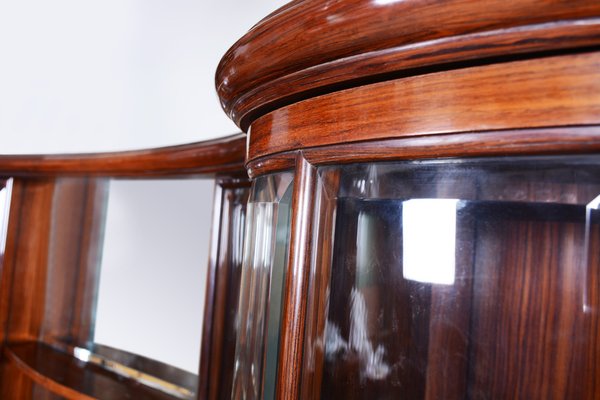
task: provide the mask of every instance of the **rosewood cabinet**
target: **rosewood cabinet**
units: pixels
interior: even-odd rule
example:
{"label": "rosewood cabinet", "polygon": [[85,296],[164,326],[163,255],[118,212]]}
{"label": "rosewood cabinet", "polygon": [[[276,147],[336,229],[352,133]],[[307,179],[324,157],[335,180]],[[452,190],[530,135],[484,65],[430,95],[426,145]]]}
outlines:
{"label": "rosewood cabinet", "polygon": [[[140,152],[62,156],[0,156],[0,201],[7,203],[8,224],[1,226],[0,317],[0,398],[5,399],[397,399],[600,399],[600,213],[600,2],[588,0],[450,0],[442,2],[415,0],[296,0],[261,20],[223,56],[216,75],[217,91],[225,111],[246,134],[215,141]],[[203,320],[199,373],[185,373],[173,365],[94,342],[100,247],[108,181],[122,179],[214,178],[215,188],[204,314],[190,317]]]}
{"label": "rosewood cabinet", "polygon": [[231,394],[210,392],[208,398],[263,399],[595,399],[600,397],[599,263],[600,127],[600,4],[593,1],[382,1],[294,1],[259,22],[224,55],[217,72],[217,89],[226,112],[248,135],[246,166],[253,181],[238,310],[235,369]]}
{"label": "rosewood cabinet", "polygon": [[[47,399],[186,399],[205,398],[208,388],[231,387],[232,373],[226,374],[219,371],[233,371],[235,351],[234,315],[237,309],[246,211],[250,187],[243,165],[245,136],[238,135],[214,141],[144,151],[82,155],[26,156],[0,156],[0,175],[7,178],[0,181],[0,325],[0,398],[8,400]],[[185,368],[149,355],[99,339],[101,328],[111,330],[114,337],[152,344],[153,355],[162,353],[164,358],[175,352],[180,338],[187,338],[192,365]],[[196,185],[198,180],[209,180],[214,186],[214,198],[203,202],[213,204],[212,218],[198,219],[201,196],[187,199],[191,192],[168,192],[170,188]],[[195,248],[208,247],[207,243],[192,242],[185,255],[191,265],[185,272],[179,268],[182,255],[176,253],[179,242],[188,242],[181,234],[212,228],[210,253],[205,260]],[[167,304],[203,303],[201,298],[187,289],[190,285],[200,289],[206,284],[205,309],[190,314],[188,307],[165,309]],[[134,205],[128,202],[113,203],[116,188],[140,187],[144,189]],[[180,332],[181,326],[164,317],[165,313],[190,321],[196,333]],[[146,244],[148,235],[170,234],[151,249]],[[116,218],[122,218],[128,233],[112,229]],[[151,196],[170,199],[169,207],[182,209],[175,213]],[[106,324],[106,312],[122,318],[119,323]],[[127,278],[123,273],[130,269],[134,263],[136,275]],[[175,224],[164,215],[176,215],[181,219]],[[177,280],[176,274],[183,274],[193,283]],[[152,266],[148,254],[160,257]],[[122,207],[115,217],[111,204]],[[122,246],[109,248],[109,243],[124,242]],[[153,274],[163,277],[160,281],[148,279]],[[139,218],[141,209],[150,209],[149,213]],[[109,278],[118,281],[116,285],[107,285]],[[207,263],[207,277],[200,274]],[[200,341],[201,330],[203,352],[199,355]],[[134,259],[120,257],[124,251]],[[107,267],[113,268],[113,275],[107,275]],[[161,329],[146,328],[139,334],[142,325]],[[107,263],[110,254],[116,263]],[[175,303],[168,297],[180,297]],[[104,307],[112,302],[117,307]],[[139,252],[132,255],[129,248]],[[146,190],[158,186],[158,190]]]}

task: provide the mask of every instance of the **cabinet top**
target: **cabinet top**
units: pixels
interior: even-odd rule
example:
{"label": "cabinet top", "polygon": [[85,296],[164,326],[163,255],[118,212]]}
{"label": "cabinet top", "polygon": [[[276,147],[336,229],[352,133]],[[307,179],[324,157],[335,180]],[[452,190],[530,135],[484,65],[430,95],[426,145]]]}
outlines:
{"label": "cabinet top", "polygon": [[216,70],[216,87],[224,110],[244,131],[259,117],[277,109],[308,98],[370,83],[459,67],[464,63],[491,63],[501,58],[540,54],[570,49],[597,46],[600,42],[600,2],[593,0],[521,0],[517,1],[495,0],[449,0],[445,1],[423,0],[295,0],[263,19],[227,51]]}

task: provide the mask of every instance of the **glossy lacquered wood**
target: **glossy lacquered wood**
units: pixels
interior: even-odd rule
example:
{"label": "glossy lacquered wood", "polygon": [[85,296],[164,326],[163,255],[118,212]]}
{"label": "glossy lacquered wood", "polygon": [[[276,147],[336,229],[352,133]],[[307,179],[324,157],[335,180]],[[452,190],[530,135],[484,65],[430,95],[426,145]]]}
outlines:
{"label": "glossy lacquered wood", "polygon": [[[248,161],[271,154],[310,147],[380,139],[526,128],[591,125],[600,124],[600,53],[591,53],[552,57],[455,70],[395,80],[359,87],[305,100],[272,112],[259,118],[251,126]],[[483,136],[479,146],[486,147]]]}
{"label": "glossy lacquered wood", "polygon": [[[47,180],[36,180],[25,182],[15,179],[12,186],[11,207],[0,284],[0,315],[2,340],[35,340],[40,335],[43,318],[43,308],[45,293],[46,270],[48,254],[48,237],[50,226],[50,213],[55,182]],[[9,322],[12,327],[8,329]]]}
{"label": "glossy lacquered wood", "polygon": [[146,150],[122,152],[63,155],[0,155],[0,174],[7,176],[34,176],[79,175],[135,177],[170,176],[187,176],[194,175],[208,176],[238,174],[242,175],[246,144],[245,135],[240,134],[225,138],[185,145]]}
{"label": "glossy lacquered wood", "polygon": [[90,340],[92,319],[91,309],[95,298],[96,287],[94,283],[99,242],[97,236],[102,228],[102,221],[105,193],[102,189],[103,182],[85,178],[76,178],[68,181],[14,179],[6,247],[1,277],[2,331],[7,341],[40,340],[51,342],[59,341],[73,345],[83,345]]}
{"label": "glossy lacquered wood", "polygon": [[395,2],[359,0],[324,2],[313,1],[295,1],[264,19],[234,45],[223,58],[217,72],[217,89],[226,112],[244,129],[264,111],[322,93],[353,86],[362,82],[386,79],[385,74],[436,65],[508,54],[521,54],[594,45],[599,43],[597,22],[588,19],[600,16],[600,5],[588,0],[571,2],[530,0],[515,2],[496,0],[478,1],[456,0],[440,2],[414,0]]}
{"label": "glossy lacquered wood", "polygon": [[[41,396],[48,394],[54,394],[69,400],[116,399],[141,399],[172,400],[173,397],[144,385],[121,377],[101,367],[85,363],[69,355],[56,350],[44,344],[27,342],[11,344],[4,347],[3,354],[6,360],[3,364],[3,374],[0,379],[5,394],[9,394],[6,399],[21,399],[29,397],[36,400]],[[19,388],[11,388],[11,382],[5,379],[12,374],[24,374],[24,384]],[[40,386],[36,393],[32,391],[34,385]]]}
{"label": "glossy lacquered wood", "polygon": [[235,322],[240,286],[242,254],[246,214],[250,185],[249,180],[221,180],[216,183],[213,216],[213,225],[211,243],[211,251],[207,284],[202,341],[202,348],[198,390],[198,399],[231,399],[236,338]]}
{"label": "glossy lacquered wood", "polygon": [[[374,159],[382,161],[426,159],[457,157],[476,157],[535,154],[592,153],[600,151],[600,126],[576,126],[572,127],[510,130],[452,134],[377,140],[363,142],[314,147],[301,150],[304,156],[312,165],[344,164],[370,161]],[[297,151],[289,151],[257,159],[247,164],[248,172],[251,177],[293,168]]]}
{"label": "glossy lacquered wood", "polygon": [[296,172],[292,196],[292,217],[290,235],[290,245],[288,267],[285,279],[281,323],[280,345],[277,370],[276,395],[277,399],[287,400],[296,399],[299,394],[301,371],[298,367],[302,362],[308,283],[310,263],[311,245],[309,234],[312,228],[312,215],[314,208],[314,193],[316,186],[316,168],[307,162],[302,155],[298,154],[296,161]]}
{"label": "glossy lacquered wood", "polygon": [[[230,138],[190,145],[136,152],[56,156],[0,156],[0,173],[13,179],[8,231],[0,278],[0,338],[5,344],[26,341],[34,346],[55,345],[58,353],[71,351],[75,348],[96,349],[93,339],[99,264],[108,191],[108,177],[152,178],[159,177],[216,177],[226,196],[225,202],[231,205],[230,212],[238,217],[240,208],[245,208],[248,184],[244,169],[245,135],[238,135]],[[111,390],[82,393],[82,389],[92,377],[74,372],[73,379],[60,385],[48,374],[53,364],[70,355],[49,358],[43,369],[37,369],[19,361],[7,351],[0,358],[4,370],[0,391],[6,398],[33,399],[54,397],[115,399],[131,396],[130,386],[141,386],[133,391],[146,398],[142,384],[110,372],[104,379]],[[214,244],[220,265],[218,283],[210,280],[208,294],[217,294],[217,301],[207,301],[207,313],[216,321],[207,325],[205,337],[215,339],[207,344],[205,351],[214,355],[203,361],[202,371],[210,371],[210,379],[230,385],[235,338],[231,339],[237,282],[234,275],[239,272],[231,262],[231,244],[225,236],[222,241]],[[231,234],[238,245],[243,237],[243,220],[226,217],[221,221],[220,216],[213,228],[217,236]],[[142,370],[159,378],[169,379],[168,372]],[[201,376],[199,386],[206,388],[210,383]],[[174,398],[170,394],[160,393],[161,398]],[[21,383],[7,387],[12,379]],[[218,388],[211,391],[212,395],[220,393]],[[124,361],[125,368],[133,366]],[[206,392],[197,394],[203,399]],[[196,387],[195,379],[189,387]],[[178,385],[178,381],[164,381]]]}

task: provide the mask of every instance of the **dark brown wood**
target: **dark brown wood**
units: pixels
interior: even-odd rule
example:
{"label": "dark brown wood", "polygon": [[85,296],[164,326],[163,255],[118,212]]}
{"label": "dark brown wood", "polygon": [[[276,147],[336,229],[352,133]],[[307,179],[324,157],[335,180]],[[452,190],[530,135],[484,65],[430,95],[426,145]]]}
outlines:
{"label": "dark brown wood", "polygon": [[394,72],[440,64],[507,54],[528,53],[593,45],[599,44],[597,21],[589,20],[600,15],[600,6],[592,1],[583,0],[571,2],[530,0],[517,2],[507,2],[500,0],[473,1],[459,0],[436,2],[414,0],[395,2],[376,2],[364,0],[339,0],[334,2],[306,1],[295,1],[261,21],[232,47],[224,56],[217,71],[216,86],[224,108],[233,120],[245,130],[265,106],[271,109],[321,93],[359,84],[365,80],[385,79],[385,75]]}
{"label": "dark brown wood", "polygon": [[2,308],[0,314],[2,321],[3,340],[36,340],[41,333],[44,317],[49,234],[51,225],[51,213],[55,184],[50,180],[33,180],[23,181],[16,178],[13,183],[13,191],[8,232],[1,279]]}
{"label": "dark brown wood", "polygon": [[[218,177],[228,194],[236,193],[239,201],[231,207],[237,212],[244,207],[249,185],[243,166],[245,147],[245,135],[196,144],[144,151],[82,155],[32,156],[0,156],[0,173],[15,176],[6,249],[2,261],[2,274],[0,278],[0,307],[1,341],[27,341],[54,345],[66,352],[76,346],[92,349],[94,309],[97,293],[98,273],[108,187],[108,180],[102,177]],[[234,319],[230,312],[236,293],[234,276],[224,276],[217,291],[221,296],[223,287],[227,288],[226,306],[220,304],[216,314],[209,309],[208,314],[218,316],[216,326],[224,337],[214,336],[215,341],[223,340],[222,351],[209,361],[216,364],[202,367],[225,382],[232,371],[221,373],[219,363],[222,357],[224,369],[232,369],[232,342],[231,333]],[[36,398],[46,398],[48,392],[41,386],[26,379],[21,389],[15,388],[10,393],[13,398],[26,398],[37,391]],[[235,230],[235,239],[239,249],[243,228],[240,224]],[[230,250],[231,243],[224,243],[221,256]],[[235,270],[230,260],[218,260]],[[105,398],[118,398],[121,394],[114,393]],[[222,232],[234,232],[225,226]],[[213,229],[221,232],[217,223]]]}
{"label": "dark brown wood", "polygon": [[198,175],[205,176],[228,175],[243,175],[243,166],[246,144],[245,135],[241,134],[225,138],[185,145],[146,150],[106,153],[62,155],[0,155],[0,174],[7,176],[85,175],[102,176],[139,177],[166,176],[183,176]]}
{"label": "dark brown wood", "polygon": [[[600,274],[598,274],[596,266],[600,265],[600,253],[597,248],[589,244],[600,243],[600,223],[598,223],[598,211],[596,211],[595,220],[592,216],[592,210],[588,210],[587,218],[590,223],[587,237],[586,236],[585,244],[588,249],[587,258],[587,272],[583,279],[586,283],[583,290],[585,301],[584,305],[588,311],[600,308]],[[585,365],[583,379],[585,385],[583,389],[587,396],[587,400],[600,397],[600,366],[597,361],[600,359],[600,318],[589,318],[586,322],[586,332],[589,345],[587,351],[588,358],[585,361]]]}
{"label": "dark brown wood", "polygon": [[[20,343],[8,345],[4,349],[3,354],[8,362],[4,364],[14,374],[23,374],[30,385],[36,384],[44,388],[46,392],[50,392],[70,400],[108,399],[143,399],[172,400],[176,398],[131,380],[120,377],[105,369],[88,363],[84,363],[69,355],[56,350],[44,344],[36,343]],[[36,400],[39,398],[32,394],[31,389],[15,393],[8,382],[2,379],[2,387],[7,386],[14,399]]]}
{"label": "dark brown wood", "polygon": [[314,207],[314,199],[313,194],[316,187],[316,168],[307,162],[300,152],[296,160],[296,168],[292,199],[292,211],[289,258],[287,270],[285,277],[281,323],[280,343],[278,360],[276,390],[276,398],[282,400],[296,399],[300,391],[301,369],[304,341],[308,283],[312,249],[310,237]]}
{"label": "dark brown wood", "polygon": [[[574,126],[570,127],[509,130],[449,134],[376,140],[371,141],[315,147],[302,150],[305,158],[314,165],[343,164],[376,160],[385,161],[462,157],[482,157],[512,155],[593,153],[600,151],[600,126]],[[249,175],[252,177],[292,168],[297,151],[291,151],[256,159],[247,164]]]}
{"label": "dark brown wood", "polygon": [[[253,123],[249,146],[248,161],[276,153],[311,147],[370,140],[482,131],[600,124],[600,53],[578,54],[462,69],[390,81],[351,89],[313,98],[279,109],[260,118]],[[480,146],[485,147],[488,143],[481,141]]]}
{"label": "dark brown wood", "polygon": [[[486,393],[495,393],[498,398],[531,399],[535,398],[556,399],[569,398],[574,399],[597,398],[598,394],[586,389],[590,382],[584,380],[586,360],[580,358],[588,352],[585,346],[587,333],[581,330],[584,324],[581,308],[584,268],[577,268],[584,262],[572,258],[582,254],[577,247],[583,240],[581,226],[556,222],[515,222],[506,223],[505,229],[493,231],[483,223],[479,227],[478,249],[473,302],[473,330],[471,334],[473,343],[469,357],[472,363],[469,389],[470,397],[477,398]],[[585,342],[580,344],[572,339],[580,335]],[[481,301],[490,297],[493,301]]]}
{"label": "dark brown wood", "polygon": [[85,178],[67,178],[60,180],[14,179],[10,220],[2,272],[2,306],[3,330],[7,341],[32,340],[44,340],[51,343],[56,341],[76,345],[85,345],[91,338],[92,308],[95,298],[97,281],[94,277],[98,268],[96,255],[101,245],[98,237],[102,228],[106,195],[102,182]]}
{"label": "dark brown wood", "polygon": [[302,370],[302,381],[300,391],[300,399],[319,399],[322,383],[325,352],[325,331],[327,323],[331,274],[331,263],[333,247],[333,234],[335,223],[336,195],[339,185],[339,171],[335,172],[318,176],[317,190],[315,194],[315,209],[317,221],[314,226],[315,232],[312,239],[313,258],[315,261],[311,264],[308,290]]}
{"label": "dark brown wood", "polygon": [[39,304],[45,311],[44,322],[39,339],[47,343],[58,343],[87,348],[93,341],[94,308],[97,295],[98,274],[105,214],[108,192],[108,181],[103,179],[75,178],[65,178],[56,180],[51,215],[51,225],[47,240],[49,249],[47,267],[46,296],[44,302]]}
{"label": "dark brown wood", "polygon": [[[319,301],[319,292],[329,296],[325,306],[307,308],[302,398],[339,398],[356,399],[389,398],[461,399],[466,398],[564,398],[597,399],[598,369],[592,366],[597,359],[598,338],[597,291],[599,213],[586,223],[585,204],[600,193],[597,162],[590,164],[592,157],[563,158],[518,159],[508,161],[474,160],[457,163],[396,164],[398,175],[394,175],[394,164],[345,166],[326,169],[319,174],[334,201],[335,211],[329,210],[330,204],[317,203],[322,214],[310,234],[319,245],[310,277],[309,305]],[[404,199],[411,198],[458,198],[466,200],[456,210],[456,268],[452,285],[417,283],[403,276],[402,208]],[[382,347],[381,359],[388,367],[380,376],[364,377],[366,362],[348,330],[370,341],[371,350]],[[325,376],[320,382],[319,360],[308,351],[312,337],[315,349],[337,343],[330,336],[334,326],[339,328],[339,341],[354,349],[329,350],[327,360],[320,367]],[[311,334],[315,320],[327,318],[329,332],[326,340],[323,327]],[[364,331],[351,329],[356,314],[364,315]],[[353,307],[355,293],[360,293],[365,305],[359,314]],[[360,236],[359,222],[363,216],[369,223]],[[326,219],[328,214],[336,214],[336,229]],[[407,174],[407,168],[421,169],[422,175]],[[333,241],[322,240],[320,232],[323,228]],[[315,192],[316,199],[322,198],[323,192]],[[366,187],[358,185],[368,177]]]}
{"label": "dark brown wood", "polygon": [[[224,205],[224,192],[222,187],[217,184],[214,189],[211,234],[210,250],[206,287],[205,302],[202,332],[202,336],[197,399],[202,400],[209,399],[209,390],[215,383],[213,377],[214,372],[211,370],[212,340],[213,342],[212,333],[216,327],[212,327],[216,312],[215,307],[216,288],[220,241],[221,237],[220,233],[220,229],[216,228],[220,223],[223,217]],[[216,362],[212,361],[212,369]]]}
{"label": "dark brown wood", "polygon": [[246,206],[248,199],[250,182],[246,180],[237,181],[226,180],[216,182],[211,246],[203,328],[203,338],[198,390],[198,399],[226,399],[231,398],[236,339],[235,318],[237,307],[241,274],[242,250],[245,226]]}

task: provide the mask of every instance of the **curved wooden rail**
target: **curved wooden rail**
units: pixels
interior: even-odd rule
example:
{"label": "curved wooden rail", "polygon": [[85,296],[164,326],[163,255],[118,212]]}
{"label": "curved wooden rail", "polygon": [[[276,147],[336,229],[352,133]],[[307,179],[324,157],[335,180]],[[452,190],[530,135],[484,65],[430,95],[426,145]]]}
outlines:
{"label": "curved wooden rail", "polygon": [[239,173],[244,174],[244,162],[246,139],[245,134],[238,134],[220,139],[183,145],[144,150],[86,154],[50,155],[0,155],[0,173],[13,176],[70,175],[115,176],[170,176],[193,175],[213,175]]}
{"label": "curved wooden rail", "polygon": [[453,63],[498,61],[497,57],[525,57],[529,55],[600,45],[600,3],[584,0],[570,2],[529,0],[510,2],[499,0],[472,1],[454,0],[442,2],[418,0],[391,1],[341,0],[324,2],[312,0],[293,2],[264,19],[230,49],[223,58],[217,71],[216,85],[224,109],[244,131],[257,117],[282,106],[324,93],[401,76],[411,76],[437,69],[445,71]]}
{"label": "curved wooden rail", "polygon": [[[24,343],[7,344],[2,353],[6,359],[2,368],[12,369],[10,373],[16,373],[24,375],[30,382],[25,384],[35,384],[41,386],[44,391],[50,392],[70,400],[91,400],[99,398],[109,398],[120,399],[141,398],[159,400],[172,400],[178,398],[122,377],[118,378],[115,374],[100,367],[83,362],[70,355],[58,351],[43,343],[30,342]],[[10,387],[3,387],[6,397],[14,398]]]}

